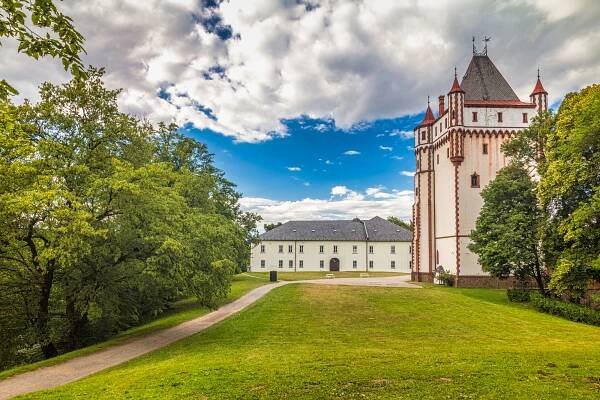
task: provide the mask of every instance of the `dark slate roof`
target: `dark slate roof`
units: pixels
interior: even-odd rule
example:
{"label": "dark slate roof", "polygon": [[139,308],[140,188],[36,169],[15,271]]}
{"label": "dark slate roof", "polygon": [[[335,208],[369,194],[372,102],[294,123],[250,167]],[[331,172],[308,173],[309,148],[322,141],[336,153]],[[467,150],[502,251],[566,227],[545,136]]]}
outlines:
{"label": "dark slate roof", "polygon": [[462,80],[461,86],[465,93],[465,100],[519,100],[519,98],[487,55],[474,55]]}
{"label": "dark slate roof", "polygon": [[371,219],[362,221],[357,218],[350,220],[294,221],[287,222],[278,227],[264,233],[259,237],[264,241],[291,241],[295,240],[302,241],[365,241],[367,237],[365,230],[365,225],[367,230],[369,240],[376,241],[412,241],[412,233],[408,230],[379,217],[375,217]]}

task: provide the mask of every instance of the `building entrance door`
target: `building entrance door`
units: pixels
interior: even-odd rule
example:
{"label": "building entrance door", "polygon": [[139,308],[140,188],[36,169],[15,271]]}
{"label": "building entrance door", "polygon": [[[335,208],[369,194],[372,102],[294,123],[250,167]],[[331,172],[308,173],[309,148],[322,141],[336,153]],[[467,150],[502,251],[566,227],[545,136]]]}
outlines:
{"label": "building entrance door", "polygon": [[330,271],[339,271],[340,269],[340,262],[338,258],[333,258],[330,260],[330,264],[329,267]]}

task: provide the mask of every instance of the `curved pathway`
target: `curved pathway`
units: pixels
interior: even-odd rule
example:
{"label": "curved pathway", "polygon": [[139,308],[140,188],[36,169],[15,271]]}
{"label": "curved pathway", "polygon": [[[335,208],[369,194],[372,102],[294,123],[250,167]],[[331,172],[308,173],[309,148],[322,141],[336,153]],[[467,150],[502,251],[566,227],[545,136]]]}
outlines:
{"label": "curved pathway", "polygon": [[304,283],[334,285],[403,287],[418,288],[419,286],[408,283],[410,276],[393,276],[395,277],[353,278],[342,278],[298,281],[283,281],[259,287],[251,291],[237,300],[201,317],[185,322],[181,324],[128,342],[120,345],[110,347],[89,355],[77,357],[59,364],[41,368],[5,379],[0,381],[0,400],[8,399],[12,397],[59,386],[78,380],[107,368],[115,366],[152,351],[163,347],[183,338],[200,332],[242,310],[264,296],[274,288],[291,283]]}

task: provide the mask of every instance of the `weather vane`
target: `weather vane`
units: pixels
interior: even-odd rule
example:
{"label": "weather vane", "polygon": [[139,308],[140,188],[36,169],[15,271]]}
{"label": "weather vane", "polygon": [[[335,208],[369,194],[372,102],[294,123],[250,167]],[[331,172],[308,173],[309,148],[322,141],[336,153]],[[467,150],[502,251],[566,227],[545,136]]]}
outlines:
{"label": "weather vane", "polygon": [[479,52],[477,50],[475,44],[475,36],[473,36],[472,39],[473,55],[482,56],[486,56],[487,54],[487,44],[491,39],[491,37],[484,36],[483,43],[484,41],[484,46],[483,51]]}

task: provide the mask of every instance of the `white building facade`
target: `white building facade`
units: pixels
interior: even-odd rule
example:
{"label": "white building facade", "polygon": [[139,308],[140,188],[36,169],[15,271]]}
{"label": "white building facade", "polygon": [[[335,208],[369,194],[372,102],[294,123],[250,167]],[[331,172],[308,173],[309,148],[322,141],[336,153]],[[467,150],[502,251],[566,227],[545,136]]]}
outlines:
{"label": "white building facade", "polygon": [[415,129],[415,145],[416,171],[414,180],[415,200],[413,207],[413,223],[414,229],[412,263],[413,280],[431,281],[433,272],[440,267],[456,275],[456,286],[486,286],[499,287],[502,283],[483,272],[476,255],[468,249],[471,234],[483,203],[480,192],[508,162],[501,150],[501,145],[518,131],[526,128],[534,117],[548,107],[548,95],[538,78],[528,103],[520,100],[487,55],[487,49],[480,53],[474,50],[471,62],[460,84],[455,74],[454,81],[450,90],[446,96],[439,96],[439,109],[436,117],[428,104],[424,119]]}
{"label": "white building facade", "polygon": [[259,243],[252,247],[250,269],[255,272],[276,270],[290,272],[317,271],[402,272],[410,273],[411,246],[412,234],[405,229],[379,217],[368,220],[310,221],[290,221],[263,234]]}

